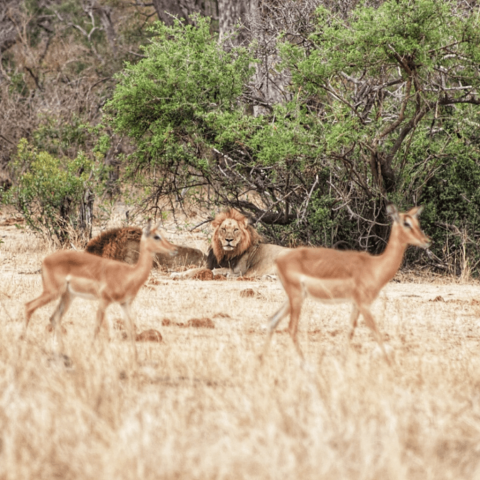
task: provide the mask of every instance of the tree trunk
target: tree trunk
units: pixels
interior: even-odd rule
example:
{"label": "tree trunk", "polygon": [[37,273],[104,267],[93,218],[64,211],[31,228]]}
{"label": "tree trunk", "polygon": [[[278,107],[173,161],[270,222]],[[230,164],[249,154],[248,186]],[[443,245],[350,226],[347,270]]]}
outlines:
{"label": "tree trunk", "polygon": [[[190,24],[192,22],[187,20],[189,16],[195,13],[199,13],[204,16],[209,16],[214,20],[218,20],[218,0],[207,0],[203,1],[199,0],[153,0],[153,4],[159,19],[168,25],[173,25],[173,17],[175,17],[186,20]],[[233,2],[236,0],[229,0]]]}
{"label": "tree trunk", "polygon": [[[241,22],[245,21],[246,17],[252,13],[252,9],[256,3],[256,0],[218,0],[219,20],[219,29],[220,39],[227,37],[235,30],[235,26]],[[244,29],[240,29],[236,38],[231,40],[232,45],[242,45],[247,39],[247,34]]]}
{"label": "tree trunk", "polygon": [[82,237],[82,241],[86,244],[92,237],[93,214],[94,194],[88,187],[85,191],[81,202],[79,216],[79,226],[80,234]]}

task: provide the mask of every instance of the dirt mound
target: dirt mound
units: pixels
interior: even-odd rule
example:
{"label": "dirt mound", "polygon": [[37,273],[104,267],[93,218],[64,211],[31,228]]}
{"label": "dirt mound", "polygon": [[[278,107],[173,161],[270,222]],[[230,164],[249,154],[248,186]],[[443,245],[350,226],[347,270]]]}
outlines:
{"label": "dirt mound", "polygon": [[251,297],[255,297],[255,292],[253,289],[249,288],[248,288],[241,291],[240,292],[240,296],[244,298]]}
{"label": "dirt mound", "polygon": [[193,279],[206,281],[215,279],[212,271],[208,269],[206,269],[199,272],[192,277]]}
{"label": "dirt mound", "polygon": [[188,321],[186,326],[188,327],[201,328],[215,328],[214,322],[210,319],[210,318],[206,317],[205,318],[197,319],[195,318]]}
{"label": "dirt mound", "polygon": [[210,318],[206,317],[201,319],[194,318],[189,320],[185,323],[181,322],[175,322],[170,320],[166,318],[162,320],[162,326],[175,326],[183,328],[193,327],[194,328],[215,328],[214,322]]}
{"label": "dirt mound", "polygon": [[158,343],[162,342],[163,338],[160,332],[154,329],[151,329],[143,331],[136,335],[136,341],[139,342],[158,342]]}
{"label": "dirt mound", "polygon": [[213,270],[205,269],[203,270],[198,272],[190,278],[197,280],[206,281],[213,281],[211,280],[220,281],[225,280],[228,278],[224,275],[214,275],[212,271]]}

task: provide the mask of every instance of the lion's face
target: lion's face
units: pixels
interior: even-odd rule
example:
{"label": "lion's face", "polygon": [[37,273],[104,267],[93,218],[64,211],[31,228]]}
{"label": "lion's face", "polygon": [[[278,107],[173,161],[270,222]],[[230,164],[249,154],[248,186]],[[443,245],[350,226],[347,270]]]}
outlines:
{"label": "lion's face", "polygon": [[218,214],[212,222],[212,226],[214,230],[212,242],[212,248],[215,256],[219,263],[223,259],[230,259],[241,255],[256,242],[260,239],[255,229],[249,223],[247,218],[239,212],[234,209],[230,209]]}
{"label": "lion's face", "polygon": [[237,220],[229,218],[229,219],[224,220],[218,229],[218,239],[222,247],[225,252],[231,252],[236,249],[243,239],[244,235],[245,226],[240,226]]}

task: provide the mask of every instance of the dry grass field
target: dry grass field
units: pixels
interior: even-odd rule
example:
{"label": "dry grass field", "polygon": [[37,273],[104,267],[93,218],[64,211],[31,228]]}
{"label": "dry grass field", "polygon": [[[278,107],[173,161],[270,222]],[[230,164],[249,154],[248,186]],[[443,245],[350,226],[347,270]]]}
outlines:
{"label": "dry grass field", "polygon": [[[163,342],[138,342],[139,362],[137,366],[121,330],[113,329],[111,342],[104,335],[92,348],[92,341],[96,304],[77,298],[64,319],[66,358],[53,354],[48,322],[54,303],[35,312],[26,341],[20,341],[24,303],[41,294],[40,263],[52,248],[20,229],[3,224],[0,228],[0,321],[0,479],[154,479],[161,478],[214,479],[441,479],[480,478],[480,286],[474,283],[393,281],[385,289],[372,310],[396,360],[391,368],[384,362],[368,329],[361,322],[350,349],[347,341],[349,305],[323,306],[307,300],[301,317],[299,338],[309,366],[302,368],[286,331],[277,332],[263,367],[257,359],[265,338],[266,321],[285,299],[280,286],[276,281],[175,281],[154,272],[137,297],[134,308],[138,330],[156,329],[162,333]],[[114,306],[106,312],[112,324],[121,317],[121,308]],[[210,318],[210,329],[189,320]]]}

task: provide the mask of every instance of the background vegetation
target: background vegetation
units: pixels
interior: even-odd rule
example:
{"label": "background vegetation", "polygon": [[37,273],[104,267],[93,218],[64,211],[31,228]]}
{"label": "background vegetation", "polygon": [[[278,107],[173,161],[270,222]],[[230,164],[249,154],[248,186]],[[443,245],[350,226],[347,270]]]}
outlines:
{"label": "background vegetation", "polygon": [[[412,253],[408,260],[458,274],[477,270],[479,231],[479,83],[480,37],[479,8],[474,2],[415,0],[356,2],[300,1],[186,2],[179,12],[169,2],[137,3],[110,2],[70,3],[58,0],[11,5],[7,18],[15,18],[16,38],[2,50],[0,89],[4,115],[2,159],[16,186],[23,185],[22,175],[32,169],[17,170],[13,158],[20,138],[25,137],[33,148],[58,159],[65,171],[78,178],[80,174],[68,166],[82,155],[103,172],[95,183],[112,197],[131,184],[141,189],[147,207],[178,209],[194,203],[212,212],[222,206],[231,205],[249,214],[271,240],[289,244],[306,243],[381,252],[389,231],[384,205],[390,200],[405,208],[418,203],[426,206],[422,224],[434,241],[431,251]],[[18,187],[13,194],[19,206]]]}

